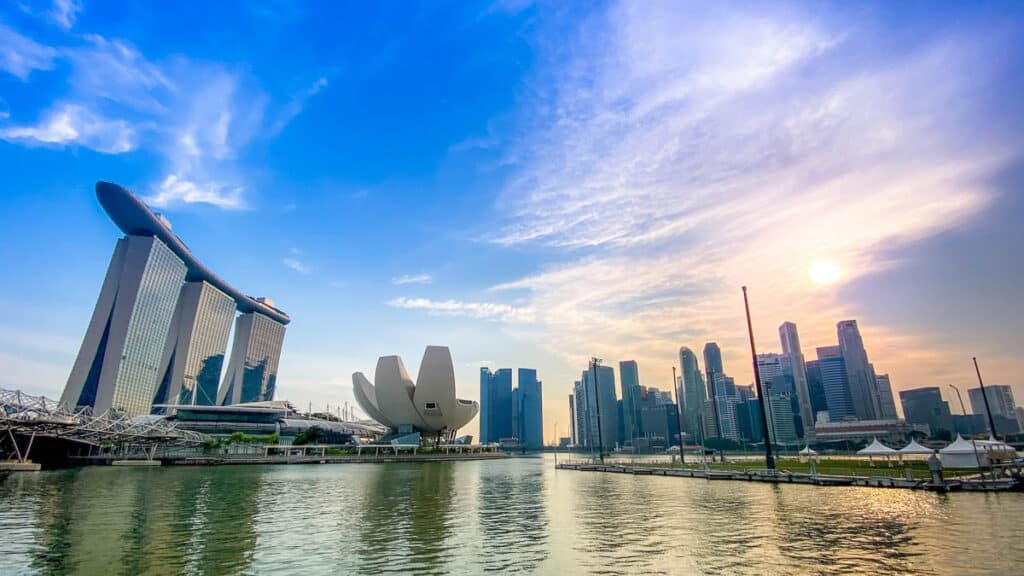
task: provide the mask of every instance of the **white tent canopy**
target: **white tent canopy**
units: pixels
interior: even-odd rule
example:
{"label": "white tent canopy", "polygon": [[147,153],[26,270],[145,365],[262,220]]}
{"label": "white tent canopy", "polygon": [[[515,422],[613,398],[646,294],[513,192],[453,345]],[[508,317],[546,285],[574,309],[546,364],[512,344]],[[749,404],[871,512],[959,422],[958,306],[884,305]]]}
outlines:
{"label": "white tent canopy", "polygon": [[814,450],[809,448],[809,445],[805,445],[804,449],[800,450],[798,454],[801,456],[811,456],[819,454]]}
{"label": "white tent canopy", "polygon": [[988,458],[982,444],[983,441],[968,441],[958,434],[956,440],[944,448],[939,452],[944,467],[955,468],[975,468],[988,465]]}
{"label": "white tent canopy", "polygon": [[872,443],[863,449],[857,452],[858,455],[879,456],[890,456],[898,454],[897,451],[882,444],[874,437]]}
{"label": "white tent canopy", "polygon": [[909,444],[898,451],[902,455],[930,455],[935,451],[931,449],[921,445],[913,438]]}

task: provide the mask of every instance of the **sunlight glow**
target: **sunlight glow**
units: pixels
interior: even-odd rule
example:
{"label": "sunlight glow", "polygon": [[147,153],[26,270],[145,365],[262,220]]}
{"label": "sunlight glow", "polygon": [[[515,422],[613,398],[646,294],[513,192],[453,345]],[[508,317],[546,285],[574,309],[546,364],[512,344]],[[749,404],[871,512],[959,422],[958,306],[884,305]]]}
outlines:
{"label": "sunlight glow", "polygon": [[815,284],[822,286],[830,285],[838,281],[841,275],[841,269],[837,262],[833,260],[820,260],[813,263],[809,270],[809,276]]}

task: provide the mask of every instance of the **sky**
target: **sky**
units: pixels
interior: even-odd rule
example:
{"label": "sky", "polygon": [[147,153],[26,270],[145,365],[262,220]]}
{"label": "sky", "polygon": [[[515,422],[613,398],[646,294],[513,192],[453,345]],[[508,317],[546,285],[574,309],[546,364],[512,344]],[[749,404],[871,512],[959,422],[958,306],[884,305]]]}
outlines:
{"label": "sky", "polygon": [[890,374],[895,391],[937,385],[959,413],[950,385],[975,386],[971,357],[977,355],[987,384],[1009,384],[1024,405],[1024,308],[1015,291],[1024,283],[1024,7],[1018,3],[539,2],[218,2],[213,4],[26,0],[0,6],[0,171],[4,176],[0,222],[0,386],[59,398],[92,312],[119,231],[94,199],[97,179],[122,183],[167,217],[197,257],[243,292],[271,298],[290,315],[278,379],[278,396],[304,408],[353,404],[351,373],[372,374],[378,355],[399,354],[414,375],[426,345],[448,345],[454,358],[459,396],[479,399],[479,367],[536,368],[544,386],[545,439],[568,435],[568,394],[592,355],[615,367],[622,360],[638,360],[641,384],[668,389],[679,347],[720,343],[726,371],[742,384],[753,380],[740,286],[748,286],[758,352],[779,352],[778,325],[795,321],[808,360],[816,347],[836,344],[836,322],[856,318],[876,372]]}

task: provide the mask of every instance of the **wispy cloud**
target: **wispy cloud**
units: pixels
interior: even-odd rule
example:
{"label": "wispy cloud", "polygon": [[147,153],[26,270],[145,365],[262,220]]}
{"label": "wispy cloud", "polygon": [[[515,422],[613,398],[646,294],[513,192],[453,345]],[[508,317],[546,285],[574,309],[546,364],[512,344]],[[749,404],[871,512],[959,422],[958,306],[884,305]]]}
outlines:
{"label": "wispy cloud", "polygon": [[45,113],[37,124],[0,129],[0,139],[31,144],[54,145],[79,145],[109,154],[118,154],[134,150],[137,145],[137,134],[132,125],[122,120],[107,119],[79,105],[62,103]]}
{"label": "wispy cloud", "polygon": [[432,275],[423,273],[425,274],[408,275],[404,275],[397,277],[393,277],[391,281],[393,285],[423,284],[430,283],[432,280]]}
{"label": "wispy cloud", "polygon": [[[151,61],[129,41],[92,34],[77,36],[78,44],[56,49],[38,44],[0,23],[0,68],[24,80],[35,70],[52,70],[58,58],[69,62],[67,81],[70,91],[34,124],[23,124],[5,128],[0,138],[29,145],[82,146],[113,155],[144,148],[164,158],[164,172],[150,187],[149,202],[162,207],[201,202],[224,209],[246,208],[247,178],[238,161],[255,140],[274,135],[300,112],[304,101],[326,87],[327,79],[321,78],[266,119],[272,100],[247,71],[176,56],[160,62]],[[56,3],[54,10],[70,27],[81,4],[77,2]]]}
{"label": "wispy cloud", "polygon": [[478,302],[468,302],[452,300],[437,301],[425,298],[418,298],[398,297],[388,302],[388,305],[397,308],[425,311],[432,315],[445,316],[466,317],[485,320],[512,322],[528,322],[533,320],[533,314],[531,310],[506,304]]}
{"label": "wispy cloud", "polygon": [[294,257],[287,257],[282,259],[282,263],[289,268],[301,274],[308,274],[312,272],[312,268]]}
{"label": "wispy cloud", "polygon": [[77,18],[77,14],[82,10],[82,3],[78,0],[54,0],[52,8],[48,14],[51,20],[60,27],[66,30],[70,30],[74,25]]}
{"label": "wispy cloud", "polygon": [[[568,49],[548,58],[556,88],[539,100],[515,151],[514,177],[500,199],[500,211],[511,215],[496,241],[504,245],[541,244],[558,258],[543,270],[497,287],[497,291],[520,291],[547,331],[550,348],[563,357],[581,362],[588,352],[610,351],[653,361],[673,354],[680,344],[698,345],[716,338],[740,355],[744,330],[739,285],[750,284],[763,337],[774,342],[775,325],[788,318],[799,322],[809,344],[834,339],[834,322],[850,312],[835,298],[841,285],[819,287],[807,280],[807,270],[821,258],[839,262],[848,281],[894,264],[880,249],[928,236],[978,214],[992,196],[981,183],[1011,152],[995,138],[977,138],[975,113],[964,105],[969,92],[986,80],[985,51],[997,48],[966,35],[941,38],[895,58],[889,52],[854,67],[844,66],[850,52],[863,53],[862,41],[843,24],[773,5],[740,14],[716,5],[682,11],[673,3],[624,3],[581,25]],[[976,72],[969,81],[956,73],[965,68]]]}
{"label": "wispy cloud", "polygon": [[58,51],[54,48],[43,45],[20,34],[0,21],[0,69],[22,80],[27,80],[33,70],[51,70],[58,55]]}

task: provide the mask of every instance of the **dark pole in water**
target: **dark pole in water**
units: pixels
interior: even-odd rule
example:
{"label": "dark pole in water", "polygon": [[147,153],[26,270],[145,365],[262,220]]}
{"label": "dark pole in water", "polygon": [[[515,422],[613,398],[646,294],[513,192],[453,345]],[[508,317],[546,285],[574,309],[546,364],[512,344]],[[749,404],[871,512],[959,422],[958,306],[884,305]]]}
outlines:
{"label": "dark pole in water", "polygon": [[594,383],[595,397],[596,419],[598,435],[599,453],[599,457],[602,464],[604,463],[604,452],[602,428],[601,423],[600,400],[600,396],[598,384],[598,373],[597,368],[602,359],[591,357],[591,367]]}
{"label": "dark pole in water", "polygon": [[765,444],[766,456],[766,465],[769,470],[775,470],[775,463],[773,455],[767,419],[767,399],[763,393],[761,383],[750,314],[746,286],[742,286],[742,290],[744,298],[745,311],[753,363],[753,369],[756,389],[760,402],[760,409],[762,417],[762,431]]}
{"label": "dark pole in water", "polygon": [[680,391],[677,385],[676,372],[676,366],[672,367],[673,376],[672,380],[675,393],[677,410],[677,423],[679,427],[678,438],[678,444],[680,451],[680,463],[685,464],[683,439],[682,400],[680,395]]}
{"label": "dark pole in water", "polygon": [[976,357],[972,357],[978,380],[986,411],[991,433],[994,439],[999,440],[997,435],[993,417],[990,408],[980,371]]}

